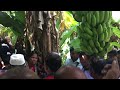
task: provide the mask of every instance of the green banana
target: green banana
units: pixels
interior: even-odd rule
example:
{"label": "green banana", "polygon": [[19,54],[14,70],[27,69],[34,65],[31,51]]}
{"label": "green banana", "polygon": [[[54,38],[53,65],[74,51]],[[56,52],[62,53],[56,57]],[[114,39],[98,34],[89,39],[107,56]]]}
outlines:
{"label": "green banana", "polygon": [[100,52],[104,50],[102,49],[104,48],[100,47],[98,48]]}
{"label": "green banana", "polygon": [[99,11],[95,11],[96,23],[97,24],[99,24]]}
{"label": "green banana", "polygon": [[77,20],[80,24],[77,27],[78,36],[80,40],[81,43],[80,44],[81,50],[88,54],[89,55],[93,55],[93,54],[103,57],[107,52],[111,50],[112,46],[110,46],[110,37],[111,37],[113,33],[111,25],[112,17],[112,11],[73,11],[72,13],[74,18],[76,18],[76,22]]}
{"label": "green banana", "polygon": [[109,46],[107,49],[107,52],[110,52],[112,50],[113,46]]}
{"label": "green banana", "polygon": [[100,46],[103,47],[105,46],[105,42],[103,40],[101,43],[100,41]]}
{"label": "green banana", "polygon": [[90,30],[91,28],[91,26],[87,23],[89,22],[85,22],[84,24],[86,28],[87,26]]}
{"label": "green banana", "polygon": [[108,51],[107,50],[110,45],[110,42],[106,42],[104,48],[104,50]]}
{"label": "green banana", "polygon": [[91,24],[91,19],[92,21],[91,17],[91,13],[88,13],[86,17],[87,17],[87,21],[90,26]]}
{"label": "green banana", "polygon": [[93,48],[95,47],[93,40],[92,39],[88,41],[90,46]]}
{"label": "green banana", "polygon": [[86,47],[88,46],[88,43],[86,39],[82,39],[82,43],[84,43],[82,45]]}
{"label": "green banana", "polygon": [[91,23],[94,28],[96,25],[96,18],[94,14],[92,16],[92,21],[91,19],[92,22]]}
{"label": "green banana", "polygon": [[101,24],[98,25],[98,31],[97,29],[98,33],[98,34],[102,34],[103,32],[103,28]]}
{"label": "green banana", "polygon": [[98,40],[99,38],[99,42],[105,41],[104,40],[104,36],[105,38],[104,33],[102,33],[101,35],[100,33]]}
{"label": "green banana", "polygon": [[104,20],[104,11],[99,11],[99,18],[101,24]]}
{"label": "green banana", "polygon": [[104,23],[108,22],[109,20],[109,16],[110,18],[109,13],[109,11],[105,11],[104,18]]}
{"label": "green banana", "polygon": [[89,52],[90,56],[91,55],[94,53],[91,47],[89,46],[87,46],[87,48]]}
{"label": "green banana", "polygon": [[82,16],[82,21],[83,23],[86,22],[86,17],[84,16]]}
{"label": "green banana", "polygon": [[96,40],[95,45],[97,48],[101,47],[99,42],[97,41]]}
{"label": "green banana", "polygon": [[98,55],[102,57],[107,53],[103,50],[104,51],[99,52]]}
{"label": "green banana", "polygon": [[93,32],[87,27],[84,27],[84,32],[85,32],[91,36],[93,36]]}
{"label": "green banana", "polygon": [[94,47],[93,49],[95,54],[99,53],[98,52],[98,50]]}
{"label": "green banana", "polygon": [[104,32],[104,39],[106,43],[109,39],[107,29],[105,27]]}
{"label": "green banana", "polygon": [[83,34],[85,35],[83,35],[86,40],[89,40],[93,38],[89,35],[90,34],[85,33]]}

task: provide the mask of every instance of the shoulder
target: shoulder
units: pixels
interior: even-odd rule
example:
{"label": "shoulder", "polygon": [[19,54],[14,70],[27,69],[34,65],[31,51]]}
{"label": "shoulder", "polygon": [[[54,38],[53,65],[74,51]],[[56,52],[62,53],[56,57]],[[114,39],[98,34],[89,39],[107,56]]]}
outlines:
{"label": "shoulder", "polygon": [[71,59],[69,58],[67,58],[65,62],[67,63],[71,62]]}

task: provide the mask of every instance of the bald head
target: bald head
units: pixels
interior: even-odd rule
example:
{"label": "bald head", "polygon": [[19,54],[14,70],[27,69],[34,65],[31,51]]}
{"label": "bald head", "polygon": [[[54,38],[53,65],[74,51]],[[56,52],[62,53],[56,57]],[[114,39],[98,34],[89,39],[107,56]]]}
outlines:
{"label": "bald head", "polygon": [[55,74],[55,79],[87,79],[87,78],[84,73],[83,71],[78,68],[73,66],[67,66],[69,65],[65,66],[62,66]]}
{"label": "bald head", "polygon": [[14,67],[11,69],[10,69],[5,73],[1,76],[0,75],[0,79],[40,79],[37,74],[28,68],[25,67],[21,67],[17,66],[19,67]]}

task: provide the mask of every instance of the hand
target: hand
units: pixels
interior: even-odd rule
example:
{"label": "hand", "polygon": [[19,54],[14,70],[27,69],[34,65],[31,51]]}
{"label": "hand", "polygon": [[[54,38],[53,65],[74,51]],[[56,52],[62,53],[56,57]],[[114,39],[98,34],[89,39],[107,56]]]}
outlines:
{"label": "hand", "polygon": [[111,65],[109,64],[106,65],[102,71],[103,75],[104,74],[106,75],[102,78],[104,79],[118,79],[120,75],[119,66],[118,61],[116,60],[114,60]]}

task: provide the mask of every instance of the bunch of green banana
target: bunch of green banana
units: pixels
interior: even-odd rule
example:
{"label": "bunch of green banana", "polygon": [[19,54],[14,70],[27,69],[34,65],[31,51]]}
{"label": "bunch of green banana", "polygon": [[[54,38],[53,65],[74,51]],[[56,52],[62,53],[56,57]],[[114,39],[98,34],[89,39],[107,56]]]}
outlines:
{"label": "bunch of green banana", "polygon": [[88,53],[86,54],[92,55],[94,54],[100,56],[104,56],[109,50],[110,52],[111,47],[110,44],[110,37],[111,37],[113,33],[111,27],[111,25],[112,11],[72,11],[74,19],[79,22],[80,22],[79,26],[77,28],[79,36],[79,37],[81,44],[80,43],[81,49],[82,51]]}

